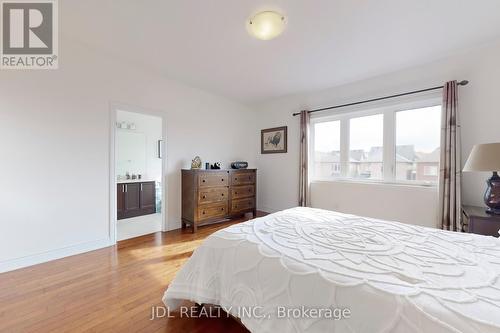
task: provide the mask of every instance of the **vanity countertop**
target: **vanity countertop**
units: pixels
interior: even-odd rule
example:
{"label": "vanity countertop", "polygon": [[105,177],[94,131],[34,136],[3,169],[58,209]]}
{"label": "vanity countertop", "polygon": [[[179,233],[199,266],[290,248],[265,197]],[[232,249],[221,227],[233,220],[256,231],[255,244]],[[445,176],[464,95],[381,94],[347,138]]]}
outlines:
{"label": "vanity countertop", "polygon": [[149,179],[145,178],[147,179],[125,179],[117,180],[116,182],[117,184],[132,183],[152,182],[156,182],[155,180]]}

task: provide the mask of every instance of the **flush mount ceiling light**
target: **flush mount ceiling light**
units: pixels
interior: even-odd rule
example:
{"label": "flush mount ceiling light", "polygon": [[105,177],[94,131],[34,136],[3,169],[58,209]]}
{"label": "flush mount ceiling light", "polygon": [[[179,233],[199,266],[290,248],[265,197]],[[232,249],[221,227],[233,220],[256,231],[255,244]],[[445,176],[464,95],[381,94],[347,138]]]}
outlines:
{"label": "flush mount ceiling light", "polygon": [[280,35],[284,31],[285,25],[285,18],[283,15],[273,11],[264,11],[257,14],[248,20],[247,25],[248,32],[253,36],[258,39],[263,40],[269,40],[274,38]]}

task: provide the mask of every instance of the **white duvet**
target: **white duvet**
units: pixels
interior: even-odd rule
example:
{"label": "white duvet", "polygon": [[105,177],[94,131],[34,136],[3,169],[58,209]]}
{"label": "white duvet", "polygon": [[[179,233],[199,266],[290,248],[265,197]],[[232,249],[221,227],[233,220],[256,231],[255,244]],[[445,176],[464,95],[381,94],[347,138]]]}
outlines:
{"label": "white duvet", "polygon": [[[294,208],[228,227],[209,236],[181,269],[165,293],[163,300],[168,307],[175,309],[183,300],[220,305],[239,318],[251,332],[368,332],[500,332],[500,240],[490,237],[445,231],[308,208]],[[350,315],[331,317],[331,313],[346,309]]]}

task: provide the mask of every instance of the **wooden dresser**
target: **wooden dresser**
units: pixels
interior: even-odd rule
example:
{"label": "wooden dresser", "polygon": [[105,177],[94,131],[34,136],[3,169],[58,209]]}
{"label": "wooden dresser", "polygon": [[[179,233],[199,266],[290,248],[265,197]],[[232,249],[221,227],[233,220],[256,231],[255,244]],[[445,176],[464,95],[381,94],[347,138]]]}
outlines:
{"label": "wooden dresser", "polygon": [[194,233],[198,226],[211,223],[222,221],[229,218],[243,215],[244,213],[251,212],[256,216],[256,169],[220,170],[184,169],[182,172],[182,227],[186,229],[186,225],[190,225]]}

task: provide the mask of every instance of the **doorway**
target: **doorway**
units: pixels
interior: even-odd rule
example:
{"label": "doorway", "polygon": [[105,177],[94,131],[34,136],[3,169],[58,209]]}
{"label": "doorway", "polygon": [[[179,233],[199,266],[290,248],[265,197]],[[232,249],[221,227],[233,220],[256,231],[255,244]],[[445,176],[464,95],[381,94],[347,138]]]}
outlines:
{"label": "doorway", "polygon": [[110,235],[114,243],[123,240],[165,230],[165,174],[164,170],[166,157],[164,140],[165,136],[165,119],[161,113],[123,105],[112,105],[112,128],[111,199],[111,216]]}

